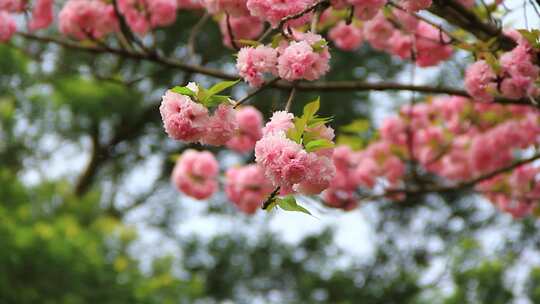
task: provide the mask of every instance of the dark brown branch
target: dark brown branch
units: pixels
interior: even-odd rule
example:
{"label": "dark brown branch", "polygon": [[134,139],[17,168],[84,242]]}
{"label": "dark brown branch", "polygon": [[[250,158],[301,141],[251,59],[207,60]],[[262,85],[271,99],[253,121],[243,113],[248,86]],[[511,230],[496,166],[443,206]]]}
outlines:
{"label": "dark brown branch", "polygon": [[[145,54],[112,48],[105,48],[93,46],[85,46],[78,43],[58,38],[39,36],[32,34],[19,32],[18,34],[26,39],[55,44],[68,48],[85,52],[100,54],[112,54],[135,60],[144,60],[156,63],[167,67],[180,69],[186,72],[205,75],[226,80],[237,80],[240,76],[226,73],[220,70],[197,65],[188,64],[178,60],[163,57],[156,54]],[[351,81],[304,82],[299,82],[295,84],[298,91],[316,91],[320,92],[339,91],[412,91],[430,94],[444,94],[471,97],[463,90],[453,88],[403,84],[388,82],[381,82],[373,83],[362,81],[353,80]],[[532,105],[531,101],[525,98],[519,100],[504,98],[496,98],[495,102],[506,104],[513,104]],[[285,81],[278,81],[271,87],[287,90],[292,89],[292,84]]]}
{"label": "dark brown branch", "polygon": [[495,37],[497,38],[497,47],[504,50],[511,50],[516,46],[516,42],[509,37],[503,34],[501,28],[496,24],[483,22],[477,15],[470,11],[462,5],[454,0],[435,0],[429,10],[429,11],[434,14],[463,29],[469,32],[479,39],[485,41]]}
{"label": "dark brown branch", "polygon": [[382,194],[361,196],[361,199],[370,200],[375,200],[398,194],[404,194],[408,196],[424,195],[430,193],[446,193],[466,190],[473,187],[479,183],[495,177],[501,174],[509,172],[519,167],[533,162],[540,159],[540,154],[537,154],[531,157],[523,159],[512,164],[498,169],[470,180],[455,185],[445,186],[424,187],[416,189],[390,189]]}

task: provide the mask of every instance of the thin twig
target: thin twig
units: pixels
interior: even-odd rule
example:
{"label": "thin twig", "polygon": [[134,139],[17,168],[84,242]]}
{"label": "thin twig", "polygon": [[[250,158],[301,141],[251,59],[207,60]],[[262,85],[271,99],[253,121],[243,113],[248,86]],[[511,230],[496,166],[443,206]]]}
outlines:
{"label": "thin twig", "polygon": [[255,96],[266,89],[271,86],[278,81],[281,78],[277,77],[267,82],[258,88],[254,90],[244,97],[238,101],[234,104],[233,108],[236,108],[241,105],[248,101],[251,98]]}
{"label": "thin twig", "polygon": [[201,19],[194,25],[190,33],[190,35],[188,39],[188,48],[189,56],[193,59],[196,54],[196,39],[202,29],[208,20],[209,20],[210,16],[208,13],[205,13]]}
{"label": "thin twig", "polygon": [[293,86],[290,93],[288,100],[285,107],[285,112],[289,112],[291,108],[292,104],[293,101],[296,95],[296,88],[297,87]]}

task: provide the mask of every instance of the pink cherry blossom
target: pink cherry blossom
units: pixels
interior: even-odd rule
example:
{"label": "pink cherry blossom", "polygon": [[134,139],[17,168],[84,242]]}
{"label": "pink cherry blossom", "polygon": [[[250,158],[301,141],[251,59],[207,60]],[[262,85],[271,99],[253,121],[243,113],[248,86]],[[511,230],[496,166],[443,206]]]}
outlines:
{"label": "pink cherry blossom", "polygon": [[219,146],[224,145],[235,135],[238,130],[238,124],[236,120],[236,112],[231,105],[220,104],[210,119],[206,126],[205,133],[201,141],[204,144]]}
{"label": "pink cherry blossom", "polygon": [[241,77],[254,87],[260,87],[264,82],[264,74],[266,73],[277,74],[277,52],[275,49],[261,45],[255,48],[251,47],[244,47],[239,52],[236,66]]}
{"label": "pink cherry blossom", "polygon": [[496,91],[497,86],[496,79],[496,75],[488,64],[484,61],[480,60],[469,66],[466,71],[465,76],[465,87],[468,93],[476,100],[480,101],[489,102],[493,100],[493,92]]}
{"label": "pink cherry blossom", "polygon": [[265,126],[262,131],[264,136],[272,133],[287,132],[289,129],[294,127],[293,118],[294,120],[294,114],[284,111],[277,111],[273,113],[273,114],[269,122]]}
{"label": "pink cherry blossom", "polygon": [[211,14],[216,14],[222,12],[230,14],[232,16],[248,16],[249,12],[246,4],[247,0],[202,0],[205,7]]}
{"label": "pink cherry blossom", "polygon": [[138,34],[145,34],[152,28],[170,25],[176,20],[177,0],[118,0],[118,6],[120,11],[124,16],[127,23],[134,32]]}
{"label": "pink cherry blossom", "polygon": [[53,0],[36,0],[33,6],[32,13],[32,18],[29,24],[29,30],[33,31],[46,28],[53,22]]}
{"label": "pink cherry blossom", "polygon": [[203,2],[202,1],[204,0],[177,0],[177,5],[178,9],[200,9],[204,8]]}
{"label": "pink cherry blossom", "polygon": [[0,42],[6,42],[10,40],[13,35],[16,31],[16,25],[15,21],[10,14],[4,11],[0,11]]}
{"label": "pink cherry blossom", "polygon": [[219,172],[219,165],[213,154],[207,151],[200,152],[192,149],[185,151],[178,160],[174,168],[171,178],[172,182],[176,187],[180,191],[191,197],[201,200],[208,198],[214,194],[218,189],[217,176]]}
{"label": "pink cherry blossom", "polygon": [[418,11],[424,9],[426,9],[432,5],[432,0],[401,0],[399,3],[403,8],[409,11]]}
{"label": "pink cherry blossom", "polygon": [[344,21],[340,21],[336,26],[331,29],[329,33],[329,37],[334,43],[337,47],[343,50],[350,51],[356,49],[360,46],[363,41],[363,35],[361,29],[354,25],[347,25]]}
{"label": "pink cherry blossom", "polygon": [[369,20],[376,16],[382,7],[386,4],[387,0],[349,0],[347,1],[355,7],[355,16],[361,20]]}
{"label": "pink cherry blossom", "polygon": [[247,214],[253,214],[258,210],[274,189],[271,182],[265,177],[264,170],[257,165],[252,165],[246,166],[227,170],[226,175],[225,191],[227,196],[238,209]]}
{"label": "pink cherry blossom", "polygon": [[265,136],[256,143],[255,150],[256,161],[265,171],[266,176],[273,182],[274,186],[281,186],[286,189],[292,188],[293,185],[303,181],[309,169],[309,163],[308,154],[301,145],[287,138],[283,132],[276,132]]}
{"label": "pink cherry blossom", "polygon": [[4,0],[0,1],[0,11],[5,11],[13,13],[19,13],[23,12],[26,8],[28,2],[24,0]]}
{"label": "pink cherry blossom", "polygon": [[441,31],[428,23],[422,21],[418,23],[418,26],[416,30],[416,44],[417,54],[416,63],[422,67],[432,66],[436,65],[442,61],[446,60],[451,56],[453,51],[451,46],[447,44],[449,38],[445,33],[441,33]]}
{"label": "pink cherry blossom", "polygon": [[167,91],[164,96],[160,107],[160,111],[166,132],[171,138],[188,142],[195,142],[201,140],[207,131],[208,125],[210,122],[208,111],[203,105],[194,102],[187,96],[175,93],[171,91]]}
{"label": "pink cherry blossom", "polygon": [[370,44],[374,48],[380,50],[385,50],[389,49],[390,43],[390,39],[394,33],[395,29],[393,25],[386,18],[383,13],[378,13],[374,18],[364,24],[363,31],[364,29],[364,37]]}
{"label": "pink cherry blossom", "polygon": [[227,24],[227,18],[222,18],[219,23],[221,32],[223,37],[223,44],[230,48],[234,48],[231,40],[231,36],[229,32],[229,25],[234,38],[236,41],[244,39],[245,40],[252,40],[256,38],[261,34],[264,29],[264,25],[259,18],[250,16],[241,16],[237,17],[229,17],[229,24]]}
{"label": "pink cherry blossom", "polygon": [[317,42],[322,41],[322,37],[316,42],[312,42],[313,36],[305,36],[309,39],[292,42],[285,49],[278,59],[278,73],[281,78],[290,81],[302,79],[313,81],[318,79],[329,71],[330,67],[329,65],[330,55],[326,46],[322,46],[322,50],[317,50],[313,48]]}
{"label": "pink cherry blossom", "polygon": [[[275,28],[283,18],[300,13],[312,4],[313,4],[314,0],[289,0],[285,1],[281,0],[247,0],[247,6],[252,16],[256,16],[269,22]],[[286,24],[293,27],[295,27],[302,25],[309,21],[311,17],[311,14],[306,14],[298,18],[290,21]]]}
{"label": "pink cherry blossom", "polygon": [[254,149],[256,143],[262,136],[263,118],[261,113],[254,107],[250,106],[245,106],[236,111],[236,120],[238,124],[238,130],[234,136],[227,143],[227,147],[233,150],[244,153],[251,151]]}
{"label": "pink cherry blossom", "polygon": [[59,14],[59,26],[60,32],[64,34],[80,40],[89,39],[99,39],[112,32],[116,31],[118,27],[116,16],[112,5],[100,0],[68,0],[62,9]]}
{"label": "pink cherry blossom", "polygon": [[329,187],[332,180],[335,175],[335,168],[330,158],[325,156],[321,156],[315,153],[308,153],[308,168],[307,174],[302,182],[297,185],[294,189],[299,192],[308,195],[314,195],[319,194],[323,191]]}

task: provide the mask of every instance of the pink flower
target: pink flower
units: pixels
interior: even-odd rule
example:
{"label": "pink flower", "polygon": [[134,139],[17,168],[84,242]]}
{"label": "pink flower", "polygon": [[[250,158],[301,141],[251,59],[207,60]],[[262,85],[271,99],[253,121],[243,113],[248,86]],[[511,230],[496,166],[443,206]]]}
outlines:
{"label": "pink flower", "polygon": [[421,21],[418,25],[416,32],[416,38],[417,58],[416,62],[420,67],[434,66],[443,61],[448,59],[452,54],[452,47],[447,44],[449,37],[433,26],[425,22]]}
{"label": "pink flower", "polygon": [[303,79],[312,81],[318,79],[329,71],[330,68],[329,63],[330,55],[326,46],[322,46],[322,50],[316,50],[312,47],[316,43],[310,43],[306,40],[295,42],[293,42],[286,48],[278,59],[278,73],[281,78],[290,81]]}
{"label": "pink flower", "polygon": [[358,185],[368,188],[372,188],[375,186],[376,178],[378,177],[380,169],[376,161],[368,156],[364,158],[360,158],[360,161],[353,174],[354,179]]}
{"label": "pink flower", "polygon": [[207,10],[212,14],[216,14],[222,12],[230,14],[232,16],[249,16],[249,12],[246,6],[246,0],[202,0]]}
{"label": "pink flower", "polygon": [[53,0],[36,0],[33,6],[32,14],[32,18],[29,24],[29,30],[33,31],[46,28],[52,23],[53,19]]}
{"label": "pink flower", "polygon": [[[257,38],[261,34],[264,29],[264,25],[259,18],[250,16],[241,16],[239,17],[230,17],[229,20],[230,27],[233,34],[232,36],[236,41],[244,39],[251,40]],[[234,48],[231,40],[231,36],[229,32],[229,27],[227,23],[227,18],[222,18],[219,23],[221,32],[223,36],[223,44],[230,48]]]}
{"label": "pink flower", "polygon": [[171,138],[188,142],[195,142],[201,140],[204,135],[206,134],[208,125],[210,122],[208,111],[205,107],[200,104],[193,102],[189,97],[175,93],[171,91],[167,91],[163,98],[160,108],[160,111],[166,132]]}
{"label": "pink flower", "polygon": [[383,13],[378,13],[374,18],[364,24],[364,37],[370,44],[374,48],[380,50],[385,50],[389,49],[391,40],[390,39],[394,33],[395,29],[393,25],[387,20]]}
{"label": "pink flower", "polygon": [[238,130],[234,136],[227,143],[227,147],[236,151],[244,153],[253,150],[257,141],[262,137],[263,118],[261,113],[255,108],[251,106],[246,106],[236,111],[236,118],[238,125]]}
{"label": "pink flower", "polygon": [[259,46],[255,48],[251,47],[244,47],[239,52],[236,66],[239,72],[239,75],[253,87],[260,87],[264,82],[264,74],[267,73],[277,74],[277,51],[271,47]]}
{"label": "pink flower", "polygon": [[174,168],[171,179],[176,188],[187,195],[200,200],[208,198],[218,190],[217,176],[219,172],[219,165],[213,154],[207,151],[200,152],[195,150],[189,149],[184,152],[177,162]]}
{"label": "pink flower", "polygon": [[264,174],[264,170],[256,165],[248,165],[248,166],[237,168],[232,168],[227,171],[226,176],[225,191],[228,197],[238,209],[247,214],[253,214],[260,208],[262,204],[268,197],[272,193],[274,189],[271,183]]}
{"label": "pink flower", "polygon": [[270,120],[263,129],[262,131],[265,136],[272,133],[285,132],[294,127],[293,118],[294,120],[294,115],[291,113],[283,111],[275,111],[273,115]]}
{"label": "pink flower", "polygon": [[256,143],[255,150],[256,161],[265,171],[266,176],[272,180],[274,186],[281,186],[286,189],[292,188],[293,185],[302,182],[306,175],[308,170],[309,161],[307,152],[303,150],[302,146],[287,138],[283,132],[278,132],[266,135]]}
{"label": "pink flower", "polygon": [[147,33],[152,28],[170,25],[176,20],[177,0],[118,0],[118,6],[120,11],[124,16],[127,23],[134,32],[142,35]]}
{"label": "pink flower", "polygon": [[496,76],[492,69],[485,61],[481,60],[476,62],[467,68],[465,75],[465,87],[468,93],[475,99],[479,101],[488,102],[493,100],[492,94],[496,91],[497,85],[496,80]]}
{"label": "pink flower", "polygon": [[376,16],[382,7],[386,4],[386,0],[347,0],[350,4],[354,5],[355,9],[355,16],[361,20],[369,20]]}
{"label": "pink flower", "polygon": [[390,117],[384,120],[380,129],[381,138],[392,143],[398,144],[402,145],[406,143],[407,137],[407,125],[400,117],[394,116],[395,117]]}
{"label": "pink flower", "polygon": [[236,120],[236,112],[231,105],[220,104],[210,119],[206,126],[205,133],[201,141],[204,144],[219,146],[224,145],[235,135],[238,130],[238,124]]}
{"label": "pink flower", "polygon": [[[247,6],[252,16],[255,16],[267,21],[275,28],[283,18],[299,13],[312,4],[313,4],[314,0],[286,0],[288,1],[280,0],[247,0]],[[305,14],[303,16],[288,22],[287,25],[294,27],[301,26],[310,20],[312,14]]]}
{"label": "pink flower", "polygon": [[187,10],[194,9],[201,9],[204,7],[202,1],[204,0],[177,0],[177,5],[178,9],[189,9]]}
{"label": "pink flower", "polygon": [[0,11],[0,42],[6,42],[10,40],[13,35],[16,31],[16,25],[15,21],[11,16],[10,14],[4,11]]}
{"label": "pink flower", "polygon": [[325,205],[329,207],[335,208],[342,209],[346,211],[350,211],[356,209],[358,206],[358,198],[354,191],[346,191],[338,189],[331,188],[324,191],[322,195]]}
{"label": "pink flower", "polygon": [[539,75],[540,68],[533,63],[533,57],[528,47],[522,44],[520,44],[510,52],[505,53],[501,56],[500,61],[503,72],[507,75],[501,84],[501,91],[504,96],[511,98],[522,98],[532,94],[535,88],[535,81]]}
{"label": "pink flower", "polygon": [[363,35],[361,29],[353,25],[347,25],[344,21],[340,21],[336,26],[331,29],[329,33],[329,37],[334,43],[337,47],[343,50],[350,51],[356,49],[360,46],[363,41]]}
{"label": "pink flower", "polygon": [[407,32],[411,32],[414,33],[418,27],[419,21],[414,15],[409,12],[404,11],[399,9],[395,9],[391,11],[393,12],[392,13],[395,17],[395,21],[397,21],[399,25],[399,28],[402,29]]}
{"label": "pink flower", "polygon": [[26,7],[27,3],[27,1],[23,0],[3,0],[1,1],[0,2],[0,11],[5,11],[13,13],[20,13],[24,11]]}
{"label": "pink flower", "polygon": [[89,39],[99,39],[112,32],[116,31],[118,27],[117,21],[113,6],[100,0],[68,0],[62,9],[59,14],[59,26],[60,32],[64,34],[80,40]]}
{"label": "pink flower", "polygon": [[406,59],[411,57],[412,52],[413,40],[413,36],[404,34],[400,31],[394,31],[394,32],[391,38],[392,43],[389,45],[391,53],[401,58],[402,59]]}
{"label": "pink flower", "polygon": [[308,153],[308,167],[307,174],[302,182],[297,185],[294,189],[299,192],[308,195],[314,195],[319,194],[330,186],[330,184],[336,173],[336,171],[331,159],[328,157],[318,155],[314,153]]}
{"label": "pink flower", "polygon": [[432,5],[432,0],[400,0],[400,5],[405,9],[409,11],[415,12],[424,9],[426,9]]}

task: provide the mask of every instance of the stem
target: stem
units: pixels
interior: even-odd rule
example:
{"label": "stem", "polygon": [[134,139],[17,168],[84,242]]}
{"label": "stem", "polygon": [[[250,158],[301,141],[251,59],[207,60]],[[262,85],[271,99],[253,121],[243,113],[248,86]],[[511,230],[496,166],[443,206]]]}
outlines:
{"label": "stem", "polygon": [[296,89],[297,90],[295,86],[293,86],[290,93],[285,109],[286,112],[289,112],[293,101],[295,97],[296,93]]}

